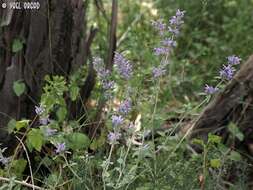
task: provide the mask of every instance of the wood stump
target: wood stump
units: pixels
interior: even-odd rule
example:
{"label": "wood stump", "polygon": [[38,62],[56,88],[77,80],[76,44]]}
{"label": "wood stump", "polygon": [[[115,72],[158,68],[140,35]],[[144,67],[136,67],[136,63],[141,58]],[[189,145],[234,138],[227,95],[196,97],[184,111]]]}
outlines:
{"label": "wood stump", "polygon": [[215,96],[214,98],[204,110],[201,114],[198,119],[195,123],[192,130],[191,138],[200,137],[206,140],[209,132],[214,132],[223,136],[223,139],[226,140],[227,134],[227,125],[231,122],[237,125],[237,126],[244,135],[245,136],[243,142],[236,142],[235,146],[244,145],[242,146],[248,147],[250,152],[250,145],[252,148],[253,140],[253,54],[245,63],[241,65],[241,68],[234,77],[227,85],[224,90]]}
{"label": "wood stump", "polygon": [[[3,147],[15,144],[8,134],[6,128],[8,123],[11,118],[18,120],[25,118],[33,118],[35,114],[34,110],[34,106],[39,103],[45,75],[61,75],[67,78],[73,72],[87,61],[89,50],[94,33],[88,35],[86,24],[86,10],[89,1],[77,0],[29,0],[40,3],[40,10],[13,10],[0,8],[0,100],[0,142]],[[25,94],[20,97],[16,96],[13,90],[13,83],[18,80],[24,81],[27,90]],[[94,77],[89,75],[87,79],[88,84],[84,85],[84,89],[81,89],[81,93],[90,95],[86,90],[91,91],[90,84],[94,85]],[[24,42],[22,50],[18,52],[13,52],[12,48],[15,38]],[[74,106],[70,105],[70,107],[76,108],[77,102]],[[3,2],[9,2],[9,0],[3,0]],[[79,108],[72,111],[80,110]]]}

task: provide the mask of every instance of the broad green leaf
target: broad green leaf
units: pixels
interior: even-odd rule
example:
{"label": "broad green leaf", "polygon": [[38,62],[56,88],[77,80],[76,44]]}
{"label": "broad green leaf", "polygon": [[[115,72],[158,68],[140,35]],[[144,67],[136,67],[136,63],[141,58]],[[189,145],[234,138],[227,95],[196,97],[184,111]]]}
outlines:
{"label": "broad green leaf", "polygon": [[220,159],[211,159],[210,162],[211,167],[215,168],[219,168],[221,165]]}
{"label": "broad green leaf", "polygon": [[241,153],[239,153],[235,151],[231,151],[230,155],[228,156],[231,160],[235,161],[239,161],[243,159],[242,158],[240,154]]}
{"label": "broad green leaf", "polygon": [[30,120],[20,120],[22,121],[17,121],[16,123],[16,127],[15,127],[17,131],[18,131],[23,128],[27,128],[29,125]]}
{"label": "broad green leaf", "polygon": [[244,135],[240,130],[234,123],[230,123],[228,126],[228,129],[231,134],[241,141],[243,141],[244,137]]}
{"label": "broad green leaf", "polygon": [[27,135],[27,143],[29,148],[29,146],[40,152],[43,144],[43,135],[40,129],[32,129]]}
{"label": "broad green leaf", "polygon": [[23,48],[23,42],[19,39],[14,39],[13,43],[12,44],[12,52],[15,53],[16,53],[22,50]]}
{"label": "broad green leaf", "polygon": [[85,134],[81,133],[73,133],[68,136],[69,145],[71,149],[84,149],[89,147],[90,141],[90,140]]}
{"label": "broad green leaf", "polygon": [[25,92],[26,88],[25,84],[23,82],[19,81],[15,81],[13,85],[13,89],[16,95],[19,96],[20,96]]}
{"label": "broad green leaf", "polygon": [[57,117],[60,122],[64,121],[65,118],[67,114],[67,109],[64,107],[60,107],[57,111],[56,115],[57,113]]}

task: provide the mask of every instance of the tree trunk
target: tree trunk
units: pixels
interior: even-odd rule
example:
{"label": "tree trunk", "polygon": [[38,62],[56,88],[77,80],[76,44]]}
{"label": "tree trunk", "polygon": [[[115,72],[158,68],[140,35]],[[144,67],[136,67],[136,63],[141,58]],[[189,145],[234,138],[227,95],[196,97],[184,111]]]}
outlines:
{"label": "tree trunk", "polygon": [[193,127],[192,133],[191,137],[201,137],[207,140],[207,134],[210,132],[215,132],[222,135],[226,140],[227,134],[227,125],[231,122],[235,123],[244,134],[244,138],[243,142],[236,142],[236,146],[242,145],[249,148],[252,144],[253,140],[253,126],[252,128],[253,120],[253,60],[253,56],[251,56],[246,63],[243,64],[241,68],[235,76],[229,83],[222,92],[217,95],[209,104],[204,110],[198,119]]}
{"label": "tree trunk", "polygon": [[[6,146],[11,138],[7,133],[6,128],[8,123],[11,118],[18,120],[22,118],[31,118],[35,115],[34,110],[34,106],[39,103],[39,99],[42,92],[43,81],[45,74],[67,76],[82,65],[86,63],[89,50],[90,42],[94,36],[94,33],[89,36],[85,34],[86,28],[86,24],[85,15],[88,1],[78,0],[37,0],[33,2],[40,2],[40,10],[20,10],[0,9],[1,26],[0,31],[0,122],[0,143]],[[13,91],[13,83],[18,80],[22,80],[26,85],[27,92],[18,98]],[[24,42],[24,46],[22,50],[16,53],[12,52],[12,44],[16,38]],[[87,90],[82,90],[87,94]],[[94,77],[90,76],[94,81]]]}

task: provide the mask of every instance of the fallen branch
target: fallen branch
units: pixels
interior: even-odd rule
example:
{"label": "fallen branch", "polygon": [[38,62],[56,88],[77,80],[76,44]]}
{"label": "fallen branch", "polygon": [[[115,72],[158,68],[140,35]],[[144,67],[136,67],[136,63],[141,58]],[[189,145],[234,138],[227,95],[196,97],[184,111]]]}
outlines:
{"label": "fallen branch", "polygon": [[19,184],[23,186],[24,186],[38,190],[45,190],[45,189],[38,186],[27,183],[23,181],[13,180],[8,178],[2,177],[0,177],[0,181],[4,181],[9,182],[13,181],[14,183]]}

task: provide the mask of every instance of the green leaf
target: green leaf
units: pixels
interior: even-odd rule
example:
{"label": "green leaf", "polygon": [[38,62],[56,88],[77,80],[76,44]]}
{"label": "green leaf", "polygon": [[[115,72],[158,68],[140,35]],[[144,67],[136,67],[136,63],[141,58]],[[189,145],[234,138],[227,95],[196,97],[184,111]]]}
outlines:
{"label": "green leaf", "polygon": [[228,129],[230,133],[241,141],[243,141],[244,137],[244,135],[240,130],[234,123],[230,123],[228,126]]}
{"label": "green leaf", "polygon": [[23,128],[27,128],[29,125],[30,120],[20,120],[22,121],[17,121],[16,123],[16,127],[15,127],[17,130],[18,131]]}
{"label": "green leaf", "polygon": [[219,168],[221,165],[220,159],[211,159],[210,162],[211,167],[215,168]]}
{"label": "green leaf", "polygon": [[16,53],[22,50],[23,48],[23,42],[19,39],[14,39],[13,43],[12,44],[12,52],[15,53]]}
{"label": "green leaf", "polygon": [[84,149],[89,147],[90,141],[90,140],[85,134],[81,133],[73,133],[69,135],[68,138],[69,143],[69,147],[74,150],[77,149]]}
{"label": "green leaf", "polygon": [[67,114],[67,109],[65,107],[61,107],[57,110],[57,114],[56,112],[59,121],[61,122],[64,121],[65,118]]}
{"label": "green leaf", "polygon": [[210,134],[208,134],[208,142],[212,144],[220,144],[221,142],[221,137],[216,135]]}
{"label": "green leaf", "polygon": [[75,101],[76,100],[79,93],[80,88],[78,86],[74,85],[75,86],[71,86],[70,89],[70,97],[72,101]]}
{"label": "green leaf", "polygon": [[106,142],[106,135],[105,131],[102,131],[101,136],[100,134],[99,138],[93,140],[89,148],[92,150],[97,150],[97,149],[102,147]]}
{"label": "green leaf", "polygon": [[239,155],[241,154],[235,151],[231,151],[230,155],[228,156],[231,160],[236,161],[241,161],[242,159],[241,155]]}
{"label": "green leaf", "polygon": [[8,132],[9,134],[13,132],[16,127],[16,120],[15,119],[11,119],[8,123],[7,128],[8,128]]}
{"label": "green leaf", "polygon": [[27,135],[27,141],[28,147],[35,148],[35,150],[39,151],[40,153],[43,144],[44,138],[43,140],[43,135],[40,129],[32,129]]}
{"label": "green leaf", "polygon": [[192,140],[193,145],[194,144],[201,145],[203,148],[204,146],[205,145],[203,140],[195,138],[195,139]]}
{"label": "green leaf", "polygon": [[11,167],[10,172],[14,174],[13,175],[20,177],[21,177],[23,172],[24,172],[25,168],[26,168],[27,162],[25,159],[18,159],[20,160],[15,160],[12,162],[12,166]]}
{"label": "green leaf", "polygon": [[13,89],[16,95],[19,96],[20,96],[25,92],[26,88],[25,84],[23,82],[19,81],[15,81],[13,85]]}

